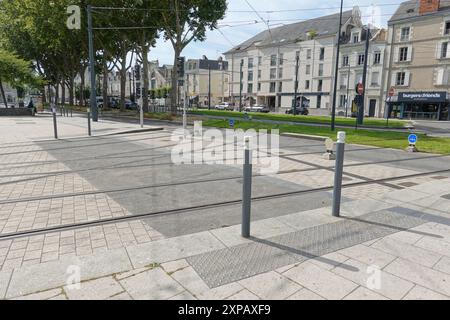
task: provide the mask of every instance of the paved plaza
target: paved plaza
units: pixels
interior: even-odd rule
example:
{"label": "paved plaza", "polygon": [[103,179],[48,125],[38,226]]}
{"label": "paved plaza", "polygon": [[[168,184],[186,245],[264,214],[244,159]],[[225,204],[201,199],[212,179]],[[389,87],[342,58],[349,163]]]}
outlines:
{"label": "paved plaza", "polygon": [[[52,118],[48,115],[26,118],[0,118],[0,299],[120,299],[200,299],[288,299],[292,300],[425,299],[450,299],[450,157],[428,154],[410,154],[403,151],[353,145],[346,145],[341,218],[331,216],[332,189],[334,176],[334,161],[324,160],[325,147],[322,141],[280,136],[279,172],[269,175],[253,174],[251,239],[240,237],[241,219],[242,168],[238,165],[216,165],[174,164],[171,157],[176,126],[147,123],[142,131],[136,123],[105,120],[93,124],[93,137],[87,137],[87,119],[74,114],[74,117],[58,117],[59,140],[53,140]],[[60,226],[72,226],[60,231]]]}

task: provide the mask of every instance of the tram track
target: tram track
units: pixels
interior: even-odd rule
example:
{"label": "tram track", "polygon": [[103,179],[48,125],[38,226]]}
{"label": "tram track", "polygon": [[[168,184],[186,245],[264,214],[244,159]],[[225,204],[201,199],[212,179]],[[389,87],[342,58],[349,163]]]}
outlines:
{"label": "tram track", "polygon": [[[0,234],[0,240],[8,240],[64,231],[73,230],[91,227],[108,225],[123,222],[139,220],[159,216],[169,215],[190,212],[239,204],[243,201],[240,199],[233,200],[193,206],[139,214],[134,214],[126,216],[109,218],[63,225],[21,231],[10,233]],[[450,173],[450,169],[439,170],[380,179],[372,179],[368,181],[363,181],[351,183],[342,186],[344,189],[359,186],[390,182],[398,180],[441,174]],[[334,186],[326,186],[317,188],[279,193],[268,195],[252,197],[252,201],[263,201],[300,195],[319,192],[327,192],[332,190]],[[136,190],[142,187],[130,188],[127,191]],[[110,191],[111,192],[121,192],[125,189]],[[89,192],[85,192],[84,195],[92,194]]]}

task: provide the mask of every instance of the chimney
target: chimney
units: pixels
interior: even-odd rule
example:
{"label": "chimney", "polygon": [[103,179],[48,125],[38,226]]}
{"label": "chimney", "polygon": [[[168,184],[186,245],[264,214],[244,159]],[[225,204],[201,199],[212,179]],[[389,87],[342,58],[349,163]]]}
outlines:
{"label": "chimney", "polygon": [[419,14],[422,15],[430,13],[433,13],[438,11],[440,6],[440,0],[418,0],[420,1],[419,8]]}

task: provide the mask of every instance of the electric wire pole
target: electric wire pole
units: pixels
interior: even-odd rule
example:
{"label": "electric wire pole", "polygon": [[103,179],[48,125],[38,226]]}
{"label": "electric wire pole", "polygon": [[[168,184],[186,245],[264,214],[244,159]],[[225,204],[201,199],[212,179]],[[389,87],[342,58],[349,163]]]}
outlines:
{"label": "electric wire pole", "polygon": [[360,105],[358,107],[358,116],[357,121],[359,125],[362,125],[364,121],[365,103],[366,84],[367,80],[368,55],[369,50],[370,38],[371,36],[370,25],[368,25],[366,35],[365,51],[364,62],[363,76],[362,83],[364,90],[362,94],[361,95]]}
{"label": "electric wire pole", "polygon": [[242,96],[243,82],[242,84],[243,78],[243,67],[244,61],[242,58],[240,65],[240,85],[239,102],[239,111],[242,111]]}
{"label": "electric wire pole", "polygon": [[341,0],[340,12],[339,25],[337,33],[338,33],[337,40],[337,49],[335,65],[334,83],[333,98],[332,110],[331,125],[331,131],[335,131],[336,106],[337,98],[338,74],[339,64],[340,49],[341,35],[342,22],[343,10],[343,0]]}
{"label": "electric wire pole", "polygon": [[298,55],[300,54],[296,55],[296,59],[295,76],[295,87],[294,98],[293,113],[294,117],[297,113],[297,102],[298,86],[298,82],[299,64],[299,58],[301,57]]}
{"label": "electric wire pole", "polygon": [[92,114],[92,119],[94,122],[98,122],[98,114],[96,94],[96,88],[95,65],[95,60],[94,51],[93,36],[92,13],[92,9],[91,5],[87,6],[88,30],[89,54],[90,76],[90,106]]}

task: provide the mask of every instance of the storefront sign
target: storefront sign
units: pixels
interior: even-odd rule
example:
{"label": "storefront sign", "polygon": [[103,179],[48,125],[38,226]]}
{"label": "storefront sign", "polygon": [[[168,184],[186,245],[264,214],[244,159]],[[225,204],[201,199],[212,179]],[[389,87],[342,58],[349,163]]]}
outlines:
{"label": "storefront sign", "polygon": [[438,103],[442,103],[446,102],[446,92],[401,92],[398,96],[398,102],[421,102]]}

